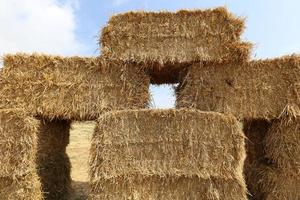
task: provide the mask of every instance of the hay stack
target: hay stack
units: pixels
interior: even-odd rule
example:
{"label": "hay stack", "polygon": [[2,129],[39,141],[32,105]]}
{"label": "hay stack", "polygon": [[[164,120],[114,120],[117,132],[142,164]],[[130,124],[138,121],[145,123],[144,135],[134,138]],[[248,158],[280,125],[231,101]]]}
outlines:
{"label": "hay stack", "polygon": [[37,136],[39,126],[39,122],[35,119],[29,117],[20,109],[0,109],[0,182],[0,199],[15,200],[40,200],[42,197],[39,180],[37,176],[36,167]]}
{"label": "hay stack", "polygon": [[106,27],[103,28],[100,40],[101,50],[104,57],[139,63],[146,63],[147,68],[153,68],[152,72],[155,77],[154,83],[166,83],[176,81],[176,77],[171,75],[178,72],[178,68],[184,67],[191,63],[200,61],[211,62],[219,62],[247,60],[251,49],[251,44],[239,41],[244,28],[244,20],[235,16],[228,12],[226,8],[217,8],[215,9],[189,11],[183,10],[174,13],[168,12],[131,12],[115,15],[109,21]]}
{"label": "hay stack", "polygon": [[299,102],[300,62],[300,56],[287,56],[285,57],[268,60],[252,61],[248,63],[222,65],[222,64],[209,65],[201,64],[196,64],[189,68],[187,75],[183,77],[181,83],[177,89],[177,107],[190,107],[199,109],[205,111],[215,111],[225,113],[231,113],[240,119],[247,118],[266,118],[273,119],[279,116],[282,111],[288,103],[293,103],[299,106]]}
{"label": "hay stack", "polygon": [[239,124],[235,118],[216,113],[208,113],[195,110],[135,110],[110,112],[101,116],[96,127],[92,140],[90,163],[91,199],[193,199],[197,199],[196,196],[203,197],[202,199],[246,199],[246,190],[242,173],[243,162],[245,157],[244,146],[244,137]]}
{"label": "hay stack", "polygon": [[149,99],[148,89],[149,85],[149,78],[139,66],[116,61],[109,61],[99,58],[63,57],[34,54],[30,55],[24,54],[4,55],[4,67],[0,81],[0,108],[20,107],[27,108],[29,113],[34,116],[41,115],[50,118],[73,119],[84,120],[95,119],[104,111],[113,109],[136,108],[143,108],[147,107]]}
{"label": "hay stack", "polygon": [[66,153],[66,147],[69,143],[69,139],[70,121],[64,120],[51,120],[43,119],[41,124],[42,124],[39,136],[38,151],[38,157],[37,161],[38,165],[38,174],[40,177],[45,199],[50,200],[54,200],[59,199],[63,200],[69,198],[71,191],[71,179],[70,175],[71,165],[68,157]]}

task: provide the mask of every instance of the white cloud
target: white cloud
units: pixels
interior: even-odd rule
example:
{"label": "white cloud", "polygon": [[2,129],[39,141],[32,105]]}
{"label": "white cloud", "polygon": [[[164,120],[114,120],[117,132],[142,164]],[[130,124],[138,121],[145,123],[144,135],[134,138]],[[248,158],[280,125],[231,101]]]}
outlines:
{"label": "white cloud", "polygon": [[78,6],[77,1],[75,0],[75,4],[70,1],[66,1],[66,3],[60,3],[56,0],[0,0],[0,55],[5,53],[26,52],[40,52],[54,54],[62,54],[64,55],[79,54],[83,46],[76,38],[75,29],[76,28],[74,12],[75,7],[74,5]]}

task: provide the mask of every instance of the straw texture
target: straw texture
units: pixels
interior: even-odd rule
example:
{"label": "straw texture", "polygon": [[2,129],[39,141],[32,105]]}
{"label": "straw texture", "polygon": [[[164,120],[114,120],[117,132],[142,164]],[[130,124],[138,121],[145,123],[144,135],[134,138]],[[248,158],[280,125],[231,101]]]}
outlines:
{"label": "straw texture", "polygon": [[[182,199],[185,194],[191,193],[191,198],[196,196],[200,185],[205,188],[200,191],[207,191],[201,196],[217,200],[216,195],[225,198],[227,191],[229,196],[235,196],[239,199],[245,199],[246,191],[242,171],[245,156],[244,143],[244,137],[239,124],[234,117],[226,116],[216,113],[208,113],[195,110],[171,110],[138,110],[109,112],[99,118],[92,140],[90,163],[90,176],[92,187],[91,196],[95,199],[107,198],[114,199],[126,199],[136,195],[137,199]],[[227,186],[224,182],[224,188],[221,184],[223,180],[229,181]],[[215,190],[210,190],[209,185],[214,185]]]}
{"label": "straw texture", "polygon": [[300,198],[300,176],[294,174],[287,171],[275,168],[267,167],[265,167],[261,169],[261,179],[259,180],[262,180],[260,185],[264,194],[264,199],[267,200],[299,200]]}
{"label": "straw texture", "polygon": [[1,74],[0,85],[0,108],[22,107],[27,109],[30,114],[34,116],[41,115],[48,118],[75,119],[79,120],[96,119],[99,115],[105,111],[113,109],[136,108],[143,108],[147,107],[149,99],[148,89],[149,85],[149,78],[141,68],[132,64],[114,61],[110,61],[100,58],[67,57],[51,56],[39,54],[17,54],[4,56],[4,68]]}
{"label": "straw texture", "polygon": [[280,169],[275,166],[269,166],[262,164],[256,166],[255,173],[252,173],[252,180],[256,180],[256,182],[252,182],[252,187],[256,188],[256,192],[251,199],[256,200],[300,200],[300,176],[290,172],[283,169]]}
{"label": "straw texture", "polygon": [[106,27],[103,28],[100,40],[102,55],[109,58],[121,59],[127,61],[153,63],[160,65],[162,68],[165,63],[188,63],[198,61],[217,61],[222,62],[236,60],[248,60],[251,44],[240,42],[240,36],[244,28],[244,20],[234,16],[228,12],[226,8],[222,8],[189,11],[183,10],[174,13],[168,12],[130,12],[113,16],[109,21]]}
{"label": "straw texture", "polygon": [[56,120],[41,119],[41,127],[39,136],[38,151],[38,157],[37,161],[38,167],[38,174],[41,180],[42,188],[44,195],[45,200],[54,200],[59,199],[61,200],[68,199],[72,190],[71,189],[71,179],[70,175],[71,165],[68,157],[66,153],[66,147],[69,143],[69,139],[70,121],[65,120],[61,120],[55,119]]}
{"label": "straw texture", "polygon": [[254,200],[296,200],[300,199],[300,170],[298,162],[298,146],[299,146],[297,137],[298,133],[298,121],[299,109],[295,106],[288,105],[284,110],[278,119],[270,120],[245,120],[244,125],[244,131],[247,138],[246,145],[247,159],[245,160],[244,171],[247,187],[250,194],[249,199]]}
{"label": "straw texture", "polygon": [[36,173],[30,173],[25,175],[16,177],[0,177],[0,199],[3,200],[42,200],[43,196],[41,190],[41,186],[39,180],[39,178]]}
{"label": "straw texture", "polygon": [[249,200],[263,200],[263,193],[260,185],[261,179],[260,173],[261,173],[260,167],[263,163],[263,165],[268,166],[270,161],[266,159],[265,150],[265,138],[268,131],[272,125],[271,121],[264,119],[248,119],[243,122],[244,127],[243,129],[245,134],[247,138],[245,141],[246,153],[246,159],[244,165],[244,173],[248,191],[249,191]]}
{"label": "straw texture", "polygon": [[178,108],[183,107],[190,107],[199,109],[205,111],[215,111],[223,113],[230,113],[241,119],[248,118],[266,118],[273,119],[278,117],[287,104],[300,104],[299,98],[300,64],[300,56],[293,55],[275,59],[254,61],[237,64],[228,64],[224,65],[220,64],[210,65],[200,64],[196,64],[189,68],[188,73],[182,79],[181,83],[177,89],[177,97],[176,104]]}
{"label": "straw texture", "polygon": [[39,124],[38,120],[29,117],[20,109],[0,109],[0,175],[0,199],[17,200],[38,200],[42,198],[39,180],[36,173],[36,162],[37,140],[37,136],[39,128]]}
{"label": "straw texture", "polygon": [[279,119],[275,120],[267,134],[265,139],[266,149],[266,156],[274,162],[275,162],[277,166],[288,171],[292,171],[300,176],[300,112],[299,107],[288,105],[282,114]]}

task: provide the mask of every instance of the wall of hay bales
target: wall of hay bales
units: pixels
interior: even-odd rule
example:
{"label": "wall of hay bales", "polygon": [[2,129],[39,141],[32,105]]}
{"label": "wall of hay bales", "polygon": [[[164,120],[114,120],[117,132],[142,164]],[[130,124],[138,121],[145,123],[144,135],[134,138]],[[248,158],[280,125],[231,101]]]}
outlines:
{"label": "wall of hay bales", "polygon": [[[92,120],[99,119],[93,138],[90,159],[91,199],[214,199],[243,200],[247,199],[246,179],[250,199],[263,200],[300,199],[300,164],[299,107],[300,57],[296,55],[273,59],[248,61],[252,44],[239,40],[245,24],[242,20],[232,15],[224,7],[202,11],[180,11],[176,13],[132,12],[114,16],[103,30],[100,41],[103,55],[93,58],[52,56],[35,54],[30,55],[24,54],[6,55],[0,81],[0,139],[0,195],[0,199],[69,199],[71,191],[70,162],[65,150],[69,140],[70,120]],[[149,82],[156,84],[167,83],[178,83],[176,109],[172,110],[140,110],[149,106]],[[236,119],[243,121],[246,138],[242,132],[241,125]],[[245,146],[247,155],[245,163]],[[40,121],[32,117],[38,117]]]}

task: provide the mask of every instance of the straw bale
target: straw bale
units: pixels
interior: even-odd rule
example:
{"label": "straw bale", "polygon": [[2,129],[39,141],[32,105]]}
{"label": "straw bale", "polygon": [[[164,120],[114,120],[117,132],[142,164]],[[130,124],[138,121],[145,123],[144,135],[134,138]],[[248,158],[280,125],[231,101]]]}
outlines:
{"label": "straw bale", "polygon": [[199,109],[205,111],[215,111],[223,113],[230,113],[241,119],[246,118],[262,118],[273,119],[279,116],[287,104],[294,104],[299,105],[300,73],[300,56],[293,55],[280,58],[254,61],[237,64],[218,64],[212,65],[196,64],[189,68],[188,73],[182,78],[181,83],[177,89],[177,107],[190,107]]}
{"label": "straw bale", "polygon": [[40,184],[36,171],[37,136],[39,128],[39,121],[33,118],[27,116],[27,114],[21,109],[0,109],[0,199],[11,200],[38,200],[42,199]]}
{"label": "straw bale", "polygon": [[0,199],[3,200],[43,200],[42,196],[41,187],[39,180],[39,179],[36,173],[31,173],[18,177],[0,177]]}
{"label": "straw bale", "polygon": [[103,28],[100,40],[102,55],[106,57],[141,63],[156,64],[162,67],[166,64],[188,63],[198,61],[213,61],[244,60],[248,59],[251,47],[250,43],[244,43],[239,40],[244,28],[244,20],[229,13],[226,8],[221,7],[213,9],[188,11],[189,10],[183,10],[176,12],[132,12],[124,13],[112,16],[107,25]]}
{"label": "straw bale", "polygon": [[190,177],[167,177],[152,176],[145,178],[141,177],[129,180],[125,178],[121,178],[110,180],[105,180],[101,183],[92,183],[92,190],[90,193],[89,199],[94,200],[110,199],[111,200],[127,199],[144,200],[156,199],[157,200],[176,200],[189,199],[194,200],[198,199],[205,200],[247,200],[244,183],[239,180],[233,179],[226,179],[218,178],[204,179],[196,176]]}
{"label": "straw bale", "polygon": [[294,172],[290,173],[290,171],[270,167],[266,167],[262,169],[261,174],[261,184],[262,190],[265,196],[265,200],[300,200],[300,176],[293,173]]}
{"label": "straw bale", "polygon": [[281,168],[284,169],[292,170],[300,176],[300,111],[298,107],[288,105],[282,114],[279,118],[275,120],[267,134],[265,139],[266,149],[266,156],[273,161]]}
{"label": "straw bale", "polygon": [[40,54],[16,54],[4,56],[4,67],[0,83],[0,108],[20,107],[28,109],[29,113],[34,116],[42,115],[51,118],[72,119],[85,120],[98,118],[99,115],[105,111],[113,109],[136,108],[143,108],[147,107],[149,99],[149,78],[141,67],[136,65],[117,61],[111,61],[98,57],[66,57],[52,56]]}
{"label": "straw bale", "polygon": [[[130,110],[109,112],[101,116],[97,124],[92,140],[90,163],[90,177],[92,184],[93,195],[98,196],[97,191],[101,193],[107,187],[111,188],[106,195],[112,195],[117,192],[115,199],[119,199],[118,196],[118,187],[127,187],[130,192],[126,194],[121,194],[126,196],[133,192],[130,188],[131,183],[126,184],[126,181],[133,181],[133,187],[136,188],[137,195],[142,195],[143,190],[149,190],[150,196],[165,192],[158,179],[164,179],[163,183],[168,188],[168,183],[176,179],[183,179],[183,183],[173,183],[174,187],[166,189],[166,194],[177,188],[184,187],[189,180],[192,187],[185,188],[191,192],[201,182],[203,186],[212,179],[216,179],[216,181],[225,180],[231,181],[239,185],[243,188],[244,180],[242,174],[243,163],[245,158],[244,137],[240,125],[234,117],[211,112],[202,112],[198,110],[177,109],[171,109],[167,110]],[[220,187],[216,193],[221,193],[224,188]],[[238,190],[241,198],[246,194]],[[150,182],[154,189],[148,188]],[[184,195],[184,191],[181,192],[177,195]],[[141,185],[140,179],[144,179]],[[190,177],[192,179],[184,179],[184,178]],[[153,198],[156,199],[166,199],[164,198]]]}
{"label": "straw bale", "polygon": [[258,200],[300,200],[300,176],[292,172],[285,169],[281,169],[274,166],[269,166],[262,164],[255,166],[255,173],[252,174],[252,180],[256,180],[251,182],[252,187],[256,188],[256,193],[253,193],[253,198],[251,199]]}
{"label": "straw bale", "polygon": [[69,143],[69,139],[70,121],[57,119],[53,120],[43,119],[41,129],[39,136],[38,151],[38,157],[37,161],[38,167],[38,174],[41,179],[42,188],[44,195],[45,199],[49,200],[64,199],[68,199],[71,192],[71,178],[70,174],[71,166],[70,161],[66,153],[66,147]]}
{"label": "straw bale", "polygon": [[39,121],[33,118],[29,117],[20,109],[0,109],[0,173],[0,177],[10,176],[11,178],[20,176],[34,171],[36,167],[35,163],[37,147],[37,136],[39,128]]}

